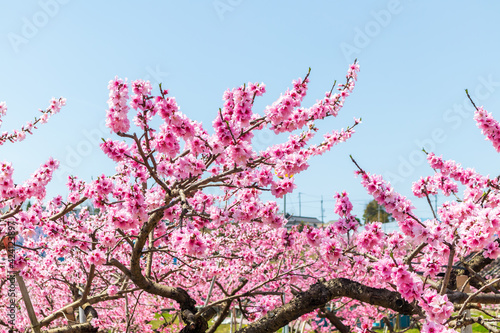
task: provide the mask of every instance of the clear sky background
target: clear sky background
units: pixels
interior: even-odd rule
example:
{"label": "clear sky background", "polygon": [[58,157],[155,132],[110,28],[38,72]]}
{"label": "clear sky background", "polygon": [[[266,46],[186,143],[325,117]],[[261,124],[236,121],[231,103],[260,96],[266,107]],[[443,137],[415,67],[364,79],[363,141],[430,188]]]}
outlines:
{"label": "clear sky background", "polygon": [[[260,112],[290,86],[293,79],[304,76],[311,66],[310,89],[304,105],[309,106],[322,97],[336,79],[342,82],[349,64],[357,57],[362,67],[357,86],[338,117],[318,124],[322,133],[351,125],[355,116],[364,119],[352,139],[323,156],[312,160],[310,169],[296,177],[297,191],[287,197],[287,211],[299,215],[298,192],[302,193],[302,215],[321,218],[320,201],[324,197],[324,221],[334,219],[332,195],[337,191],[348,190],[359,215],[370,198],[354,176],[355,167],[348,157],[351,153],[366,171],[389,176],[397,191],[411,197],[411,182],[432,172],[425,162],[422,147],[490,175],[498,176],[500,157],[476,127],[464,89],[469,89],[478,105],[483,105],[500,120],[500,3],[492,1],[304,1],[252,1],[248,0],[184,1],[127,1],[28,0],[12,2],[0,1],[0,100],[6,101],[9,109],[1,130],[5,131],[19,128],[38,113],[39,108],[46,108],[51,97],[64,96],[68,101],[65,108],[23,142],[1,146],[1,160],[12,162],[15,168],[15,180],[20,183],[51,155],[61,161],[61,168],[49,188],[49,194],[65,193],[64,184],[69,173],[88,180],[103,173],[113,174],[113,165],[98,148],[99,138],[112,135],[104,127],[108,81],[116,75],[134,80],[140,78],[162,83],[177,100],[183,112],[209,127],[222,101],[222,92],[250,81],[265,82],[268,92],[258,100],[255,111]],[[256,137],[255,147],[261,149],[284,140],[262,133]],[[414,198],[418,216],[432,216],[425,202]],[[437,202],[442,203],[446,198],[440,195]]]}

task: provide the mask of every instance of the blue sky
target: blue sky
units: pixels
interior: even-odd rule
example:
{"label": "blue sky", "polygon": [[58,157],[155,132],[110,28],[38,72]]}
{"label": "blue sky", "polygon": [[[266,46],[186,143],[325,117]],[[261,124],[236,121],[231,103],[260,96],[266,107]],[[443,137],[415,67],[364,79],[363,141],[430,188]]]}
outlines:
{"label": "blue sky", "polygon": [[[47,106],[51,97],[64,96],[68,101],[66,107],[33,135],[19,144],[1,146],[1,160],[13,162],[16,181],[21,182],[51,155],[61,161],[61,169],[48,189],[51,195],[64,190],[65,177],[71,173],[87,180],[102,173],[111,174],[114,166],[97,147],[98,138],[111,136],[103,126],[107,96],[107,82],[116,75],[132,79],[143,78],[162,83],[178,101],[183,112],[209,126],[222,102],[223,91],[250,81],[266,82],[268,92],[257,102],[255,110],[260,112],[290,86],[292,79],[306,75],[308,67],[312,68],[310,90],[304,104],[311,105],[329,89],[335,79],[343,80],[349,63],[358,57],[361,68],[357,87],[338,117],[318,124],[322,133],[350,125],[354,116],[364,119],[352,139],[323,156],[312,160],[310,169],[296,177],[297,191],[288,197],[287,211],[299,214],[298,192],[302,193],[302,215],[321,217],[320,198],[324,198],[324,220],[334,219],[332,195],[337,191],[348,190],[359,215],[370,199],[353,174],[355,167],[349,159],[350,153],[368,171],[389,176],[400,193],[411,196],[411,182],[431,172],[419,150],[424,147],[486,174],[499,175],[499,156],[476,127],[463,89],[469,88],[478,105],[483,105],[500,120],[500,47],[498,41],[500,4],[492,1],[473,2],[469,1],[440,2],[399,0],[362,2],[217,0],[213,1],[121,1],[87,2],[72,0],[2,2],[0,14],[0,100],[8,102],[9,112],[3,119],[2,131],[18,128]],[[257,137],[256,148],[284,140],[264,133]],[[414,199],[420,217],[432,216],[425,202]]]}

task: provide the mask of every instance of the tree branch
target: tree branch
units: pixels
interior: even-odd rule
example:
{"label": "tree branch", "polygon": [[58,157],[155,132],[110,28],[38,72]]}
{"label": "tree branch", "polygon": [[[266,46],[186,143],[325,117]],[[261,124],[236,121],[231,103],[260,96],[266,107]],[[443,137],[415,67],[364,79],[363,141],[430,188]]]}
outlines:
{"label": "tree branch", "polygon": [[347,333],[351,332],[351,328],[343,323],[340,318],[335,315],[334,312],[323,309],[325,308],[321,309],[321,313],[318,317],[323,317],[328,319],[331,323],[333,325],[338,329],[340,333]]}
{"label": "tree branch", "polygon": [[342,278],[330,280],[326,282],[320,281],[311,286],[307,291],[298,294],[288,303],[269,312],[260,319],[237,331],[239,333],[271,333],[277,330],[293,320],[318,308],[323,306],[332,299],[342,297],[348,297],[359,301],[393,310],[399,313],[410,315],[414,314],[418,314],[422,311],[418,306],[411,304],[404,300],[399,293],[383,289],[368,287],[357,282]]}

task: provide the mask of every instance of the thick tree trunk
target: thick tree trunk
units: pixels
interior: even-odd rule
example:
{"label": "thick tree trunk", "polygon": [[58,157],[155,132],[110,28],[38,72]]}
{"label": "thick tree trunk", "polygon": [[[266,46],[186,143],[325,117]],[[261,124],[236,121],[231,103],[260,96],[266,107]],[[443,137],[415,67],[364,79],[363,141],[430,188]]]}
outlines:
{"label": "thick tree trunk", "polygon": [[82,323],[84,324],[79,324],[51,329],[44,331],[41,332],[45,333],[85,333],[98,332],[97,328],[92,327],[90,323]]}
{"label": "thick tree trunk", "polygon": [[359,301],[393,310],[399,313],[410,315],[417,314],[421,312],[420,308],[409,303],[401,297],[399,293],[387,290],[368,287],[356,282],[346,279],[340,278],[324,282],[320,281],[310,287],[310,289],[297,295],[288,303],[269,312],[257,321],[238,331],[238,333],[271,333],[277,330],[293,320],[318,308],[323,306],[332,299],[342,297],[348,297]]}

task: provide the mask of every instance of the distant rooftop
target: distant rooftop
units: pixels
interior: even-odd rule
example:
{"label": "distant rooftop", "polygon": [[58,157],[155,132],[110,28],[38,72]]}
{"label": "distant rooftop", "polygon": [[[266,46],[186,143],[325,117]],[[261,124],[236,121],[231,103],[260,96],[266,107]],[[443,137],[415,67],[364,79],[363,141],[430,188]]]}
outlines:
{"label": "distant rooftop", "polygon": [[287,220],[286,228],[290,229],[292,226],[299,225],[308,225],[314,227],[318,227],[324,224],[318,219],[314,217],[295,216],[290,214],[286,214],[285,217]]}

